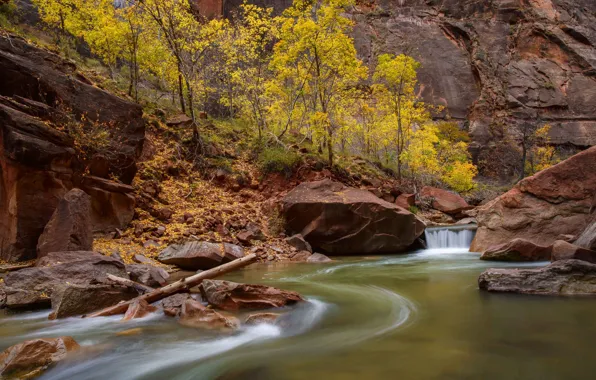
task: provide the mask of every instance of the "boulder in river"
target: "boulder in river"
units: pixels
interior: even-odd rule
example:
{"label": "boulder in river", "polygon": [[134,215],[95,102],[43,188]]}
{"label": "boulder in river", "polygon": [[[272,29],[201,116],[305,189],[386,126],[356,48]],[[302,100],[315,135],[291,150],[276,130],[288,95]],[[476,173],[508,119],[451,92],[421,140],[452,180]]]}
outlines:
{"label": "boulder in river", "polygon": [[167,297],[159,301],[157,305],[163,309],[164,313],[169,316],[175,317],[179,315],[181,311],[183,305],[186,301],[191,299],[195,300],[200,299],[200,294],[181,293],[177,293]]}
{"label": "boulder in river", "polygon": [[543,295],[596,295],[596,265],[585,261],[577,260],[561,260],[547,266],[535,269],[512,269],[508,268],[488,269],[479,276],[478,283],[480,289],[492,292],[517,293]]}
{"label": "boulder in river", "polygon": [[72,284],[85,285],[106,282],[106,274],[112,274],[119,277],[128,278],[124,264],[118,259],[93,252],[77,251],[69,252],[53,252],[37,261],[37,267],[27,268],[8,273],[4,279],[4,290],[6,294],[6,307],[13,308],[46,307],[50,305],[50,298],[54,289],[67,283]]}
{"label": "boulder in river", "polygon": [[156,311],[157,311],[157,307],[151,305],[143,299],[138,299],[131,303],[128,308],[122,320],[122,321],[126,321],[134,319],[142,318]]}
{"label": "boulder in river", "polygon": [[414,243],[424,230],[424,224],[412,213],[377,197],[368,191],[348,187],[340,183],[328,180],[301,183],[284,197],[282,201],[283,216],[286,222],[286,228],[292,233],[300,233],[314,248],[328,254],[365,254],[397,252],[405,250]]}
{"label": "boulder in river", "polygon": [[328,257],[327,256],[320,253],[314,253],[309,257],[308,257],[306,261],[309,263],[322,263],[331,262],[332,260]]}
{"label": "boulder in river", "polygon": [[235,317],[225,316],[212,309],[206,307],[197,301],[189,299],[185,301],[182,307],[180,315],[179,323],[185,326],[206,329],[224,331],[233,331],[239,327],[239,322]]}
{"label": "boulder in river", "polygon": [[51,252],[78,251],[91,251],[93,248],[93,234],[91,220],[91,208],[90,197],[83,190],[77,189],[73,189],[66,193],[59,203],[38,241],[37,252],[38,258],[46,255]]}
{"label": "boulder in river", "polygon": [[138,292],[129,287],[116,286],[112,285],[77,285],[69,284],[55,288],[52,294],[51,301],[53,311],[49,319],[58,319],[88,314],[95,311],[115,305],[122,301],[127,301],[139,296]]}
{"label": "boulder in river", "polygon": [[499,261],[521,262],[528,261],[547,261],[551,259],[551,247],[540,246],[524,239],[515,239],[507,243],[497,246],[493,246],[488,249],[481,255],[480,259],[484,260]]}
{"label": "boulder in river", "polygon": [[588,249],[583,248],[573,244],[561,240],[557,240],[552,246],[552,261],[566,260],[570,259],[574,259],[581,260],[593,263],[596,263],[596,251]]}
{"label": "boulder in river", "polygon": [[169,246],[159,254],[158,259],[161,262],[170,265],[176,265],[184,269],[193,270],[204,270],[211,269],[221,264],[229,262],[244,256],[244,251],[242,247],[233,244],[225,243],[217,243],[192,241],[182,244],[174,244]]}
{"label": "boulder in river", "polygon": [[283,290],[263,285],[241,284],[228,281],[216,280],[204,280],[200,286],[201,293],[203,297],[211,305],[221,310],[234,311],[246,309],[260,309],[277,308],[292,305],[305,300],[296,292]]}
{"label": "boulder in river", "polygon": [[259,313],[255,314],[252,314],[248,316],[245,320],[245,324],[250,325],[256,325],[258,324],[267,323],[271,324],[275,322],[280,315],[281,314],[275,313]]}
{"label": "boulder in river", "polygon": [[422,188],[420,193],[421,197],[427,198],[431,198],[431,205],[433,209],[452,215],[455,215],[472,208],[462,197],[455,193],[446,190],[428,186]]}
{"label": "boulder in river", "polygon": [[491,246],[506,243],[515,238],[522,238],[541,245],[551,245],[561,235],[578,235],[584,231],[594,206],[596,190],[596,146],[570,157],[566,160],[521,181],[511,190],[477,209],[478,230],[469,250],[476,252],[483,252]]}
{"label": "boulder in river", "polygon": [[27,379],[37,377],[45,370],[52,365],[66,358],[69,353],[78,350],[81,346],[71,337],[66,336],[57,338],[42,338],[30,340],[9,347],[0,354],[0,374],[2,379]]}

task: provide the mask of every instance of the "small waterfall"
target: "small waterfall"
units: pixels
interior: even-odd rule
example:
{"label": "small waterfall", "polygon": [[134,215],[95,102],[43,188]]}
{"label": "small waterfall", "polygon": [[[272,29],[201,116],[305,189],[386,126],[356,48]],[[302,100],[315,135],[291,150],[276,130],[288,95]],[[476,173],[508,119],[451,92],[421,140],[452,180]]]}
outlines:
{"label": "small waterfall", "polygon": [[437,227],[430,227],[425,230],[425,236],[428,249],[449,249],[453,248],[464,249],[462,248],[468,249],[470,246],[475,234],[476,225],[470,225],[453,226]]}

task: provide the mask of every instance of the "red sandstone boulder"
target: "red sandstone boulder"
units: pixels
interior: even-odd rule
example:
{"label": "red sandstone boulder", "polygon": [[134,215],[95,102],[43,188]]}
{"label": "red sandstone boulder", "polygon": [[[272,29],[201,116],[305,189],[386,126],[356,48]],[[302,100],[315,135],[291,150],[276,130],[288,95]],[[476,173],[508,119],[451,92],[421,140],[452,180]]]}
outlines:
{"label": "red sandstone boulder", "polygon": [[184,293],[178,293],[167,297],[158,302],[157,306],[161,307],[166,315],[174,317],[179,316],[183,304],[188,300],[197,300],[196,297],[200,300],[200,295],[196,294]]}
{"label": "red sandstone boulder", "polygon": [[260,309],[277,308],[292,305],[305,300],[298,293],[291,291],[287,291],[263,285],[241,284],[228,281],[212,280],[204,280],[200,286],[202,296],[211,305],[221,310],[234,311],[245,309]]}
{"label": "red sandstone boulder", "polygon": [[176,265],[184,269],[193,270],[205,270],[213,268],[223,263],[229,262],[244,256],[244,251],[242,247],[227,243],[216,243],[192,241],[184,244],[175,244],[171,245],[161,252],[157,259],[161,262],[170,265]]}
{"label": "red sandstone boulder", "polygon": [[157,307],[150,305],[144,299],[139,299],[130,304],[122,320],[123,321],[127,321],[133,319],[142,318],[156,311],[157,311]]}
{"label": "red sandstone boulder", "polygon": [[596,295],[596,264],[589,263],[581,260],[561,260],[539,269],[511,269],[507,268],[489,269],[482,273],[478,280],[479,289],[491,292],[500,292],[545,295]]}
{"label": "red sandstone boulder", "polygon": [[551,247],[548,247],[537,245],[527,240],[521,239],[515,239],[510,242],[497,246],[490,247],[481,255],[480,259],[484,260],[501,261],[521,262],[524,261],[546,261],[551,259]]}
{"label": "red sandstone boulder", "polygon": [[2,379],[27,379],[37,377],[45,370],[52,365],[66,358],[69,353],[77,350],[81,347],[72,337],[64,336],[65,337],[36,339],[26,341],[12,346],[0,353],[0,374]]}
{"label": "red sandstone boulder", "polygon": [[313,248],[328,254],[362,254],[398,252],[407,249],[424,232],[424,225],[415,215],[391,203],[386,202],[367,191],[348,187],[327,179],[322,181],[301,183],[283,198],[282,205],[287,230],[292,233],[300,233]]}
{"label": "red sandstone boulder", "polygon": [[435,209],[448,214],[454,215],[471,208],[471,207],[462,197],[455,193],[445,190],[428,186],[422,188],[420,193],[421,197],[432,199],[431,206]]}
{"label": "red sandstone boulder", "polygon": [[591,222],[575,241],[574,244],[583,248],[594,250],[596,250],[596,217],[593,217],[594,221]]}
{"label": "red sandstone boulder", "polygon": [[574,259],[581,260],[593,263],[596,263],[596,251],[583,248],[573,244],[561,240],[557,240],[552,246],[552,261],[566,260],[570,259]]}
{"label": "red sandstone boulder", "polygon": [[179,323],[185,326],[197,328],[223,331],[227,332],[235,330],[239,327],[239,321],[233,317],[227,317],[217,312],[202,305],[200,302],[192,300],[186,300],[182,306]]}
{"label": "red sandstone boulder", "polygon": [[6,295],[5,306],[12,308],[49,307],[53,291],[67,283],[74,285],[85,285],[103,283],[107,283],[107,274],[128,278],[124,264],[116,258],[106,256],[93,252],[52,252],[38,261],[36,267],[26,268],[8,273],[4,279],[4,290]]}
{"label": "red sandstone boulder", "polygon": [[83,191],[79,189],[71,189],[59,203],[55,211],[39,239],[37,250],[38,257],[42,257],[51,252],[80,251],[91,251],[93,248],[93,237],[91,221],[90,197]]}
{"label": "red sandstone boulder", "polygon": [[69,284],[56,287],[52,293],[51,302],[53,311],[49,319],[58,319],[88,314],[95,311],[115,305],[122,301],[127,301],[139,296],[138,292],[131,288],[127,287],[108,285],[77,285]]}
{"label": "red sandstone boulder", "polygon": [[395,203],[396,205],[405,209],[408,210],[410,207],[415,205],[415,194],[409,194],[403,193],[405,194],[401,194],[396,198]]}
{"label": "red sandstone boulder", "polygon": [[502,244],[516,238],[522,238],[541,245],[550,245],[561,235],[578,235],[584,231],[591,211],[594,206],[594,194],[596,194],[596,147],[592,147],[562,162],[523,180],[511,190],[496,199],[477,209],[478,229],[470,251],[483,252],[491,246]]}

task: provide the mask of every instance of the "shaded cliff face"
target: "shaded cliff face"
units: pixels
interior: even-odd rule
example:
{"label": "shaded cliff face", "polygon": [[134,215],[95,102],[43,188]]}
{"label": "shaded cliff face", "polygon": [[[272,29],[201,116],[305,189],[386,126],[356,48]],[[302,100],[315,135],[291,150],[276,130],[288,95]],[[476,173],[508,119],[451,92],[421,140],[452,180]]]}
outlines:
{"label": "shaded cliff face", "polygon": [[476,149],[492,145],[503,138],[503,127],[516,123],[539,120],[552,124],[551,137],[554,143],[584,147],[596,145],[596,2],[592,0],[399,0],[382,1],[372,6],[357,6],[353,16],[356,22],[355,39],[358,50],[364,60],[371,61],[380,53],[409,53],[422,63],[419,78],[421,95],[428,101],[446,106],[446,113],[456,119],[465,120]]}

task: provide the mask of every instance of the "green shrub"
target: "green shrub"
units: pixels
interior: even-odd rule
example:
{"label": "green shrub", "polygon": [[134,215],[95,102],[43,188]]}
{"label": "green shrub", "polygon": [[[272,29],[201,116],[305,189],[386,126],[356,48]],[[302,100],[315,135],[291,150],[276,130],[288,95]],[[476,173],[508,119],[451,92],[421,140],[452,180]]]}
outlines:
{"label": "green shrub", "polygon": [[6,28],[11,25],[11,21],[16,10],[16,6],[13,1],[0,0],[0,27],[4,27]]}
{"label": "green shrub", "polygon": [[279,173],[283,174],[287,177],[291,176],[295,168],[297,167],[301,160],[300,156],[293,151],[280,148],[266,148],[259,154],[259,167],[263,173]]}
{"label": "green shrub", "polygon": [[408,208],[408,209],[412,214],[416,214],[420,211],[418,207],[414,205],[410,205]]}

